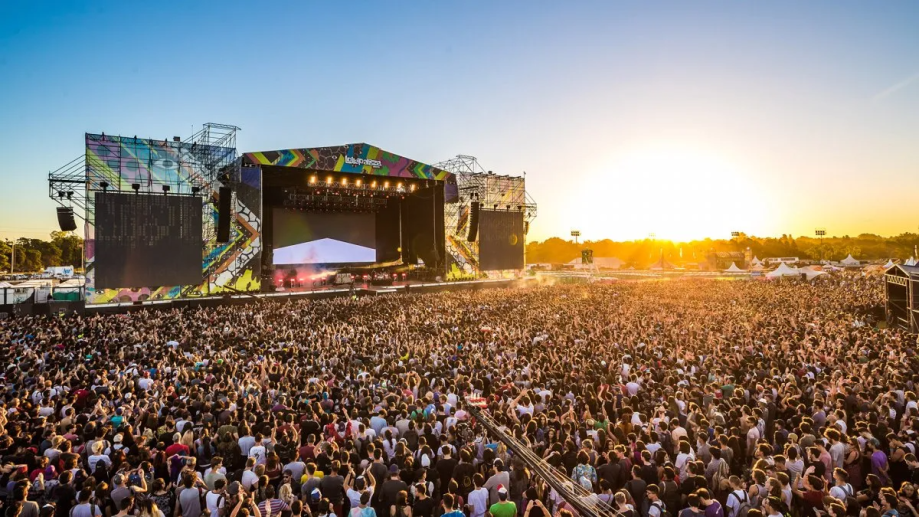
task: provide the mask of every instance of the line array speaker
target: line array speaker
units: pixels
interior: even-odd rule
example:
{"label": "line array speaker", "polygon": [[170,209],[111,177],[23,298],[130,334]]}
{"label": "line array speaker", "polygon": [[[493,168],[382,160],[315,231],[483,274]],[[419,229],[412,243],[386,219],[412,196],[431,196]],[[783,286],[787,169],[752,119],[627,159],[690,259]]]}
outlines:
{"label": "line array speaker", "polygon": [[228,242],[229,240],[231,213],[231,207],[232,191],[230,187],[220,187],[218,197],[218,215],[217,242],[222,243]]}
{"label": "line array speaker", "polygon": [[61,231],[73,231],[77,228],[74,216],[74,212],[72,207],[57,207],[57,215],[59,224]]}
{"label": "line array speaker", "polygon": [[476,201],[472,201],[471,205],[468,236],[467,237],[467,241],[471,242],[475,242],[477,235],[479,219],[480,202]]}

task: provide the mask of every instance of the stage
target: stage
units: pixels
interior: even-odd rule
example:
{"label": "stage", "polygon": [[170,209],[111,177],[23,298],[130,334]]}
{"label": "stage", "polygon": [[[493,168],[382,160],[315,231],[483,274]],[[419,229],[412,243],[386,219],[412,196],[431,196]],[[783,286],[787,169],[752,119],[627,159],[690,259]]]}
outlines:
{"label": "stage", "polygon": [[99,134],[85,134],[86,155],[49,174],[49,195],[67,215],[84,219],[85,306],[111,307],[198,304],[204,300],[261,299],[268,297],[327,296],[341,294],[374,295],[482,284],[468,280],[520,278],[525,268],[525,237],[536,206],[526,197],[524,177],[497,175],[467,164],[468,156],[431,165],[363,143],[239,153],[236,147],[236,125],[208,124],[190,138],[155,139]]}

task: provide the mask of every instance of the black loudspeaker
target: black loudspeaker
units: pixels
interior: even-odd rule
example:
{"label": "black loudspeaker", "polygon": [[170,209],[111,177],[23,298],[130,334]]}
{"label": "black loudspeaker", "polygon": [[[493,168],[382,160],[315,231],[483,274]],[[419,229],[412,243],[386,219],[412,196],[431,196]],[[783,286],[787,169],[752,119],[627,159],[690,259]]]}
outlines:
{"label": "black loudspeaker", "polygon": [[77,228],[74,216],[74,212],[72,207],[57,207],[57,213],[60,229],[63,231],[73,231]]}
{"label": "black loudspeaker", "polygon": [[475,242],[477,235],[479,218],[480,204],[478,201],[473,201],[471,204],[469,230],[467,238],[467,241],[471,242]]}
{"label": "black loudspeaker", "polygon": [[218,215],[217,242],[224,243],[229,241],[231,210],[232,190],[228,187],[220,187],[219,191],[218,208]]}

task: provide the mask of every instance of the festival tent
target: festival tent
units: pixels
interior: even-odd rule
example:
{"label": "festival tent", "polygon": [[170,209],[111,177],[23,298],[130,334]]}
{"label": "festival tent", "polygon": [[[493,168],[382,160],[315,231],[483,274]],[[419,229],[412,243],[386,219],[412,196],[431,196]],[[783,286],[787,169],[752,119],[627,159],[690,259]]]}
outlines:
{"label": "festival tent", "polygon": [[859,266],[861,262],[853,258],[851,254],[849,254],[846,258],[841,261],[841,265],[849,267],[850,266]]}
{"label": "festival tent", "polygon": [[911,256],[904,265],[909,266],[916,266],[917,264],[917,260],[913,257]]}
{"label": "festival tent", "polygon": [[768,278],[779,278],[789,276],[800,276],[801,272],[799,272],[797,268],[792,268],[783,262],[779,266],[779,267],[765,275]]}
{"label": "festival tent", "polygon": [[888,261],[883,267],[885,270],[895,266],[895,264],[890,258]]}
{"label": "festival tent", "polygon": [[725,270],[725,272],[734,273],[744,273],[745,271],[741,269],[736,266],[736,263],[732,262],[730,267],[729,268]]}
{"label": "festival tent", "polygon": [[817,269],[816,267],[808,267],[798,268],[798,274],[803,273],[808,281],[811,281],[816,278],[828,274],[825,272]]}
{"label": "festival tent", "polygon": [[760,260],[755,256],[754,257],[751,262],[752,265],[755,266],[763,266],[763,262]]}
{"label": "festival tent", "polygon": [[661,256],[660,260],[649,266],[649,270],[671,270],[675,268],[675,266],[667,261]]}

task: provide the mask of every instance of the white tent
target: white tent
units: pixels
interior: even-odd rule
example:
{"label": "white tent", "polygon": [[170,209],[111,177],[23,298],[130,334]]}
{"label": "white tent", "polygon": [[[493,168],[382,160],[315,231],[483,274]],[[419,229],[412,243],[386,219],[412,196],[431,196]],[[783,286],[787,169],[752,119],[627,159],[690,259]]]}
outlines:
{"label": "white tent", "polygon": [[894,266],[895,265],[891,259],[889,259],[887,263],[883,266],[884,269],[888,269]]}
{"label": "white tent", "polygon": [[8,282],[2,281],[0,281],[0,288],[10,288],[14,287],[13,285]]}
{"label": "white tent", "polygon": [[917,265],[917,261],[914,257],[910,257],[904,265],[911,266],[915,266]]}
{"label": "white tent", "polygon": [[816,278],[827,274],[826,272],[814,269],[810,267],[804,267],[802,268],[798,268],[798,274],[803,273],[808,281],[811,281]]}
{"label": "white tent", "polygon": [[801,272],[797,268],[793,268],[782,262],[779,267],[765,275],[768,278],[778,278],[788,276],[800,276]]}
{"label": "white tent", "polygon": [[736,263],[732,262],[730,267],[729,268],[725,270],[725,272],[734,273],[742,273],[746,271],[742,270],[736,266]]}
{"label": "white tent", "polygon": [[755,266],[762,266],[763,264],[763,262],[759,260],[755,255],[751,262],[752,265]]}
{"label": "white tent", "polygon": [[849,254],[846,258],[841,261],[841,264],[845,266],[859,266],[861,262],[853,258],[851,254]]}

